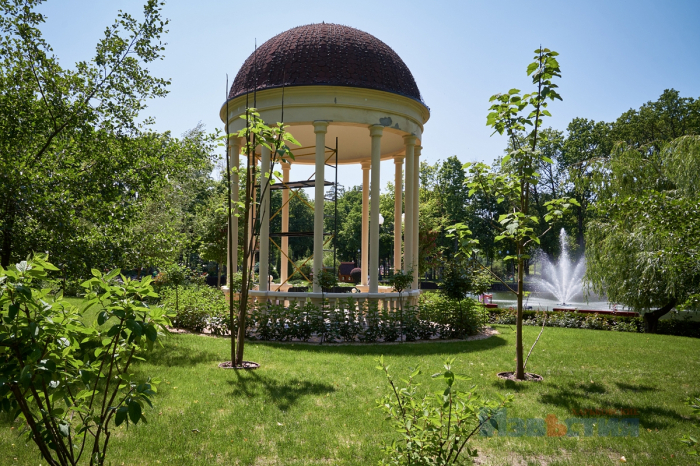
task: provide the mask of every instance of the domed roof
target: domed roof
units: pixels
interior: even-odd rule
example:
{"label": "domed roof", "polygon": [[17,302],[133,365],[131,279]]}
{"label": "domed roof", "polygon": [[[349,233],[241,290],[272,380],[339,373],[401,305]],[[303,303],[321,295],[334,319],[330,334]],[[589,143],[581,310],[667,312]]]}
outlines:
{"label": "domed roof", "polygon": [[409,69],[398,55],[386,44],[368,33],[346,26],[322,23],[296,27],[279,34],[267,41],[248,57],[239,71],[230,90],[229,100],[256,89],[260,90],[290,86],[327,85],[367,88],[399,94],[422,102],[419,90]]}

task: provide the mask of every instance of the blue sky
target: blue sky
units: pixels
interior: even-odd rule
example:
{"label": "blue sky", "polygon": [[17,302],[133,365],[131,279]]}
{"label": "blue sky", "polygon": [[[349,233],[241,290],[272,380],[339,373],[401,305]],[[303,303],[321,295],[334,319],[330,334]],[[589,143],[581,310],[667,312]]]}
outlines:
{"label": "blue sky", "polygon": [[[305,0],[253,2],[200,0],[195,2],[167,1],[163,15],[171,20],[164,60],[152,66],[155,75],[173,79],[168,97],[150,102],[146,114],[156,118],[156,129],[180,134],[201,121],[211,130],[223,127],[217,113],[225,97],[226,72],[232,81],[246,57],[253,51],[255,38],[260,43],[294,26],[324,21],[348,25],[375,35],[394,49],[411,70],[431,113],[423,138],[423,159],[431,163],[455,154],[463,161],[491,161],[502,152],[506,141],[485,127],[490,95],[516,87],[527,91],[530,82],[524,71],[539,44],[559,52],[563,78],[558,82],[563,100],[549,106],[553,116],[546,124],[563,131],[573,117],[611,121],[625,111],[657,98],[667,88],[676,88],[683,96],[700,98],[700,0],[632,1],[414,1],[384,2],[356,0],[346,2]],[[91,56],[97,41],[120,9],[136,14],[142,12],[140,1],[76,0],[50,0],[39,9],[49,17],[42,31],[65,67]],[[361,183],[361,169],[348,170],[346,186]],[[382,185],[393,177],[393,167],[382,165]]]}

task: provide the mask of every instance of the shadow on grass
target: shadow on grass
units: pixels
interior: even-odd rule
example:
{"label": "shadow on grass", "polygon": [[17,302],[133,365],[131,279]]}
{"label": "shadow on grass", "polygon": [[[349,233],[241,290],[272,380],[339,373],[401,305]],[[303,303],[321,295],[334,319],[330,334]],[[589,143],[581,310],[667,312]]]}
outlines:
{"label": "shadow on grass", "polygon": [[228,382],[232,388],[231,397],[258,397],[262,396],[270,399],[275,406],[282,411],[286,411],[297,402],[299,398],[306,396],[327,394],[335,391],[332,385],[312,382],[295,378],[290,380],[281,381],[277,378],[273,378],[261,375],[255,371],[235,371],[236,379]]}
{"label": "shadow on grass", "polygon": [[638,417],[642,428],[660,429],[678,425],[685,420],[674,410],[661,407],[661,405],[641,407],[634,403],[634,398],[630,401],[616,401],[612,402],[591,397],[592,393],[599,394],[608,393],[603,387],[598,391],[592,391],[593,384],[579,384],[571,382],[559,385],[555,384],[549,385],[549,392],[540,395],[540,401],[544,404],[553,405],[570,411],[586,409],[611,409],[622,410],[622,412],[635,413],[632,417]]}
{"label": "shadow on grass", "polygon": [[255,341],[255,344],[270,346],[278,349],[299,352],[308,352],[330,354],[381,355],[389,355],[416,356],[440,354],[453,354],[483,351],[494,349],[506,345],[508,341],[498,336],[492,336],[484,340],[462,341],[442,341],[438,340],[429,342],[408,343],[374,344],[369,343],[341,345],[328,344],[324,345],[307,343],[283,343],[264,341]]}
{"label": "shadow on grass", "polygon": [[[534,388],[538,388],[535,386],[542,383],[540,382],[533,382],[529,381],[517,382],[510,380],[500,379],[491,382],[493,387],[499,389],[504,389],[510,392],[521,393],[525,393]],[[504,368],[503,372],[510,370]]]}
{"label": "shadow on grass", "polygon": [[176,366],[184,367],[221,360],[221,356],[218,352],[199,349],[194,350],[186,346],[180,346],[164,343],[164,347],[157,347],[151,352],[146,354],[147,361],[151,364],[171,367]]}
{"label": "shadow on grass", "polygon": [[657,389],[655,387],[639,385],[635,385],[617,382],[614,382],[621,391],[645,392],[653,391]]}

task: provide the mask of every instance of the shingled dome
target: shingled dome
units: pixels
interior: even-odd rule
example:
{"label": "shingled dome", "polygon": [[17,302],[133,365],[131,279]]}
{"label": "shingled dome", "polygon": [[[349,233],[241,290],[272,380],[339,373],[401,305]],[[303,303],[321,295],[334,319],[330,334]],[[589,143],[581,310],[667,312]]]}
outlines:
{"label": "shingled dome", "polygon": [[230,90],[229,99],[233,99],[257,88],[258,91],[286,86],[299,86],[322,85],[357,87],[384,91],[408,97],[422,102],[421,95],[411,72],[399,56],[387,45],[372,35],[351,27],[323,23],[296,27],[275,36],[260,46],[257,51],[248,57],[239,71]]}

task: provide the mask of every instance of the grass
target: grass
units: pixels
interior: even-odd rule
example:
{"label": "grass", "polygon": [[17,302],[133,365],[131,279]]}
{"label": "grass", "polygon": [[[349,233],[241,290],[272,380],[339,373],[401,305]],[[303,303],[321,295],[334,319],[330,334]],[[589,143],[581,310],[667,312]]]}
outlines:
{"label": "grass", "polygon": [[[381,457],[380,445],[396,437],[375,406],[375,400],[388,391],[381,372],[375,369],[374,358],[383,354],[395,375],[404,375],[417,364],[424,368],[425,390],[439,387],[427,374],[438,371],[445,357],[456,357],[455,371],[469,376],[484,394],[514,393],[515,401],[507,417],[542,418],[554,413],[560,421],[572,416],[572,409],[637,409],[640,417],[639,437],[479,437],[474,443],[479,451],[478,465],[618,465],[622,455],[633,465],[695,464],[677,439],[684,434],[700,431],[699,423],[682,402],[685,397],[700,394],[697,376],[700,371],[700,340],[678,337],[574,329],[546,328],[527,369],[545,376],[544,383],[515,384],[497,379],[495,373],[514,368],[514,334],[509,326],[496,326],[501,334],[482,341],[382,345],[328,346],[248,342],[245,358],[263,364],[258,371],[238,372],[216,368],[229,355],[228,339],[189,335],[173,335],[136,370],[162,379],[153,410],[147,409],[148,424],[117,428],[111,440],[109,457],[114,465],[197,465],[220,464],[261,465],[375,465]],[[42,464],[34,445],[17,437],[17,425],[0,416],[0,463],[30,465]],[[531,344],[540,328],[524,327],[525,341]]]}

